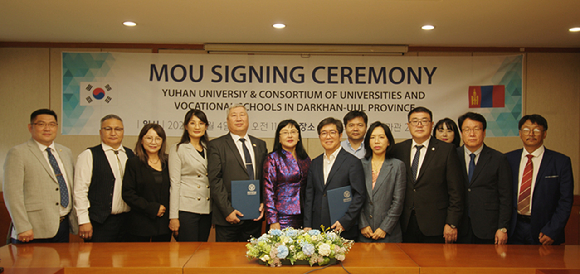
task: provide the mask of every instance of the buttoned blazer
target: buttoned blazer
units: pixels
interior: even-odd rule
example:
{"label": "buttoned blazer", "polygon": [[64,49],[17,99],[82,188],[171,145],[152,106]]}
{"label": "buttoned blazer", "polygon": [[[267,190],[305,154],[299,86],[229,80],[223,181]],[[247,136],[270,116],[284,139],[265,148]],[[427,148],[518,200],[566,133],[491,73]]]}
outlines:
{"label": "buttoned blazer", "polygon": [[208,214],[211,212],[210,189],[207,168],[207,150],[205,150],[206,158],[202,157],[191,143],[181,144],[178,149],[177,144],[170,147],[168,165],[171,184],[170,191],[170,219],[175,219],[179,218],[179,211],[183,211],[201,214]]}
{"label": "buttoned blazer", "polygon": [[[573,202],[574,182],[570,158],[563,154],[547,149],[546,148],[535,181],[535,185],[532,196],[531,217],[531,237],[537,245],[539,242],[539,233],[541,232],[553,239],[555,244],[560,244],[565,242],[565,227],[569,217]],[[513,201],[511,226],[508,232],[511,236],[514,231],[517,221],[517,202],[520,164],[522,155],[522,148],[508,153],[506,155],[512,171]]]}
{"label": "buttoned blazer", "polygon": [[[33,229],[34,239],[41,239],[52,238],[57,234],[60,223],[60,194],[59,185],[52,168],[49,164],[35,141],[31,138],[25,143],[13,147],[8,153],[5,161],[3,193],[6,205],[18,234]],[[69,195],[73,193],[74,160],[70,149],[55,143],[56,152],[61,160],[67,176],[65,179],[68,184]],[[76,234],[78,229],[77,215],[73,206],[69,214],[70,232]],[[73,203],[72,195],[68,203]]]}
{"label": "buttoned blazer", "polygon": [[345,238],[352,237],[356,237],[358,230],[358,219],[366,198],[366,189],[364,179],[364,173],[361,160],[341,148],[329,173],[326,184],[324,183],[323,164],[324,153],[320,155],[313,160],[310,167],[307,178],[306,197],[304,215],[304,227],[310,227],[314,229],[321,229],[321,224],[326,228],[332,226],[327,196],[327,191],[346,186],[351,186],[351,190],[352,198],[351,203],[345,214],[338,220],[345,230],[342,234]]}
{"label": "buttoned blazer", "polygon": [[465,235],[467,226],[468,219],[471,219],[472,228],[474,235],[481,239],[494,239],[498,229],[503,228],[508,228],[511,219],[512,209],[512,194],[511,169],[505,155],[483,144],[483,148],[479,156],[473,175],[471,182],[468,182],[468,172],[466,167],[465,152],[464,146],[457,148],[458,157],[460,162],[463,176],[463,181],[466,187],[464,213],[459,230],[460,235]]}
{"label": "buttoned blazer", "polygon": [[[374,187],[372,187],[372,168],[371,159],[361,159],[365,175],[365,181],[367,193],[366,201],[360,215],[359,229],[369,226],[374,232],[379,227],[388,234],[379,242],[402,242],[402,234],[399,219],[403,209],[406,184],[406,173],[404,163],[398,159],[392,158],[388,158],[384,161]],[[371,240],[366,238],[362,240]]]}
{"label": "buttoned blazer", "polygon": [[[209,144],[208,170],[210,185],[210,191],[212,202],[212,219],[214,224],[224,226],[236,226],[227,222],[225,218],[234,210],[231,204],[231,181],[236,180],[249,180],[249,176],[246,169],[245,164],[230,134],[229,133],[213,140]],[[254,179],[260,181],[260,194],[263,194],[263,162],[267,155],[266,142],[252,136],[249,136],[252,147],[254,151],[255,161],[254,165],[255,169],[255,174]],[[242,222],[235,225],[242,225],[243,221]]]}
{"label": "buttoned blazer", "polygon": [[405,233],[413,209],[415,212],[419,228],[425,236],[437,236],[442,235],[445,224],[458,226],[463,213],[464,187],[459,161],[455,146],[441,141],[431,137],[423,163],[420,168],[416,182],[414,182],[410,163],[412,140],[410,139],[397,144],[393,148],[392,154],[398,159],[404,162],[406,167],[407,182],[404,207],[401,220],[401,228]]}

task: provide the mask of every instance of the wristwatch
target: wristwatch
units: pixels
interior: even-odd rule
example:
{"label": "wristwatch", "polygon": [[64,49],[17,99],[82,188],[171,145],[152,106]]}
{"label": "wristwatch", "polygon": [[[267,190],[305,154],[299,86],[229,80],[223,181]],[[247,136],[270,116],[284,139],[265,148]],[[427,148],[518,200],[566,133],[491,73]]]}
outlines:
{"label": "wristwatch", "polygon": [[507,233],[507,228],[503,227],[505,228],[503,228],[497,229],[502,232]]}

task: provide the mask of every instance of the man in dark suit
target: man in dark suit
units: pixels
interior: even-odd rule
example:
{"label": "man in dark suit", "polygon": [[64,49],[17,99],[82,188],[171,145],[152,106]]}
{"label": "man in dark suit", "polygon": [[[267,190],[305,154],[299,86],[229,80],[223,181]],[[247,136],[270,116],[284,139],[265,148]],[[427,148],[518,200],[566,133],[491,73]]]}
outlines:
{"label": "man in dark suit", "polygon": [[[304,225],[305,229],[320,229],[323,224],[325,228],[329,227],[338,231],[342,231],[341,236],[347,239],[356,240],[359,232],[357,222],[366,197],[366,193],[364,173],[361,161],[356,157],[341,148],[341,140],[343,129],[342,123],[338,120],[333,118],[326,118],[319,123],[317,127],[318,135],[325,152],[314,159],[311,164],[308,174],[304,215]],[[328,190],[339,188],[346,186],[351,186],[351,194],[352,200],[345,214],[332,224],[331,220],[327,195]]]}
{"label": "man in dark suit", "polygon": [[565,227],[568,220],[573,202],[573,193],[574,183],[570,157],[548,149],[543,146],[543,141],[546,137],[548,126],[545,118],[536,114],[523,116],[518,125],[520,137],[525,149],[520,149],[507,153],[507,159],[512,169],[513,193],[513,209],[511,225],[509,232],[509,244],[541,244],[545,245],[565,243]]}
{"label": "man in dark suit", "polygon": [[130,208],[122,198],[122,184],[126,160],[135,156],[132,150],[122,145],[124,130],[122,119],[118,115],[110,114],[101,118],[101,127],[99,131],[101,139],[101,144],[87,149],[78,156],[74,177],[75,192],[74,193],[75,209],[78,215],[79,229],[79,236],[86,241],[101,242],[120,242],[125,240],[126,234],[128,214]]}
{"label": "man in dark suit", "polygon": [[475,244],[507,244],[507,230],[511,218],[512,202],[511,170],[505,156],[501,153],[489,147],[484,144],[487,122],[481,114],[468,112],[458,118],[458,123],[464,145],[456,149],[462,169],[466,188],[464,213],[459,230],[459,242]]}
{"label": "man in dark suit", "polygon": [[216,242],[245,242],[252,236],[257,237],[261,235],[261,219],[263,215],[263,203],[259,207],[260,215],[258,219],[242,221],[237,216],[244,216],[241,212],[232,207],[231,200],[231,182],[237,180],[258,180],[260,184],[260,193],[263,193],[263,162],[267,155],[267,150],[265,142],[247,134],[249,123],[248,113],[243,105],[236,105],[228,108],[227,121],[229,133],[209,142],[208,173],[210,184],[210,192],[212,200],[212,221],[215,226],[216,236]]}
{"label": "man in dark suit", "polygon": [[407,184],[403,212],[400,220],[403,232],[403,242],[418,243],[448,243],[457,241],[457,230],[463,211],[464,188],[458,156],[454,145],[440,141],[430,136],[433,125],[431,111],[424,107],[416,107],[408,113],[408,127],[413,138],[397,144],[393,147],[393,155],[405,163],[407,170]]}
{"label": "man in dark suit", "polygon": [[69,242],[69,232],[76,234],[78,229],[76,213],[73,207],[72,195],[73,191],[73,160],[71,150],[54,142],[58,129],[57,115],[54,111],[47,109],[39,109],[31,114],[28,128],[32,138],[26,142],[12,148],[7,154],[4,169],[4,179],[3,192],[5,203],[12,220],[11,242],[16,244],[32,242],[36,243],[57,242]]}

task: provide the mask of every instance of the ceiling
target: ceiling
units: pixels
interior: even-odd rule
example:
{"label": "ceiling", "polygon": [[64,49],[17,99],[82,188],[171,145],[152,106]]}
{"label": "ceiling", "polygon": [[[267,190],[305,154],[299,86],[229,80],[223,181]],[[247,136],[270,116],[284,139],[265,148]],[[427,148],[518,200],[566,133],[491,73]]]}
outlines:
{"label": "ceiling", "polygon": [[[549,47],[580,48],[580,32],[572,33],[567,30],[572,27],[580,27],[580,0],[365,0],[167,0],[163,1],[135,0],[0,0],[0,42],[112,43],[198,44],[211,43],[289,43],[322,44],[397,44],[430,47]],[[122,21],[133,20],[139,25],[132,28],[123,26]],[[420,30],[423,24],[433,24],[436,28],[430,31]],[[272,28],[273,23],[285,23],[287,27],[281,30]]]}

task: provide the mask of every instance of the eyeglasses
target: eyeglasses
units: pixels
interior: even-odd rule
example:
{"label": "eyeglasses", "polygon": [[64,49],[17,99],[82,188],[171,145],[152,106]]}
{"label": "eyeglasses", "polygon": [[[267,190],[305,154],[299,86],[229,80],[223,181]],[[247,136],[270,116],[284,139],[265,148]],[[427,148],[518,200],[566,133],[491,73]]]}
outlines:
{"label": "eyeglasses", "polygon": [[462,131],[463,132],[468,134],[472,132],[474,133],[478,133],[482,131],[482,128],[476,127],[474,128],[463,128]]}
{"label": "eyeglasses", "polygon": [[298,135],[298,131],[296,130],[292,130],[290,131],[286,131],[278,133],[282,136],[297,135]]}
{"label": "eyeglasses", "polygon": [[425,125],[426,125],[426,124],[431,122],[430,120],[425,118],[426,119],[420,119],[422,120],[416,119],[412,119],[414,120],[409,121],[409,125],[410,124],[414,126],[417,126],[418,124]]}
{"label": "eyeglasses", "polygon": [[105,127],[101,129],[105,131],[108,133],[112,133],[113,131],[118,132],[123,132],[124,130],[124,128],[115,128],[109,127]]}
{"label": "eyeglasses", "polygon": [[524,135],[530,135],[528,134],[536,135],[540,135],[542,132],[542,130],[538,128],[536,128],[532,130],[528,128],[524,128],[520,130],[522,131]]}
{"label": "eyeglasses", "polygon": [[43,122],[35,122],[37,123],[33,123],[33,125],[38,127],[41,128],[45,128],[47,126],[51,129],[57,128],[58,124],[54,122],[47,123]]}
{"label": "eyeglasses", "polygon": [[322,131],[320,134],[321,137],[324,137],[330,135],[332,137],[336,137],[338,135],[338,131],[334,130],[330,130],[332,131]]}
{"label": "eyeglasses", "polygon": [[148,143],[154,143],[152,142],[159,143],[157,142],[162,143],[163,139],[162,138],[157,136],[158,137],[149,136],[145,136],[144,135],[143,140]]}

